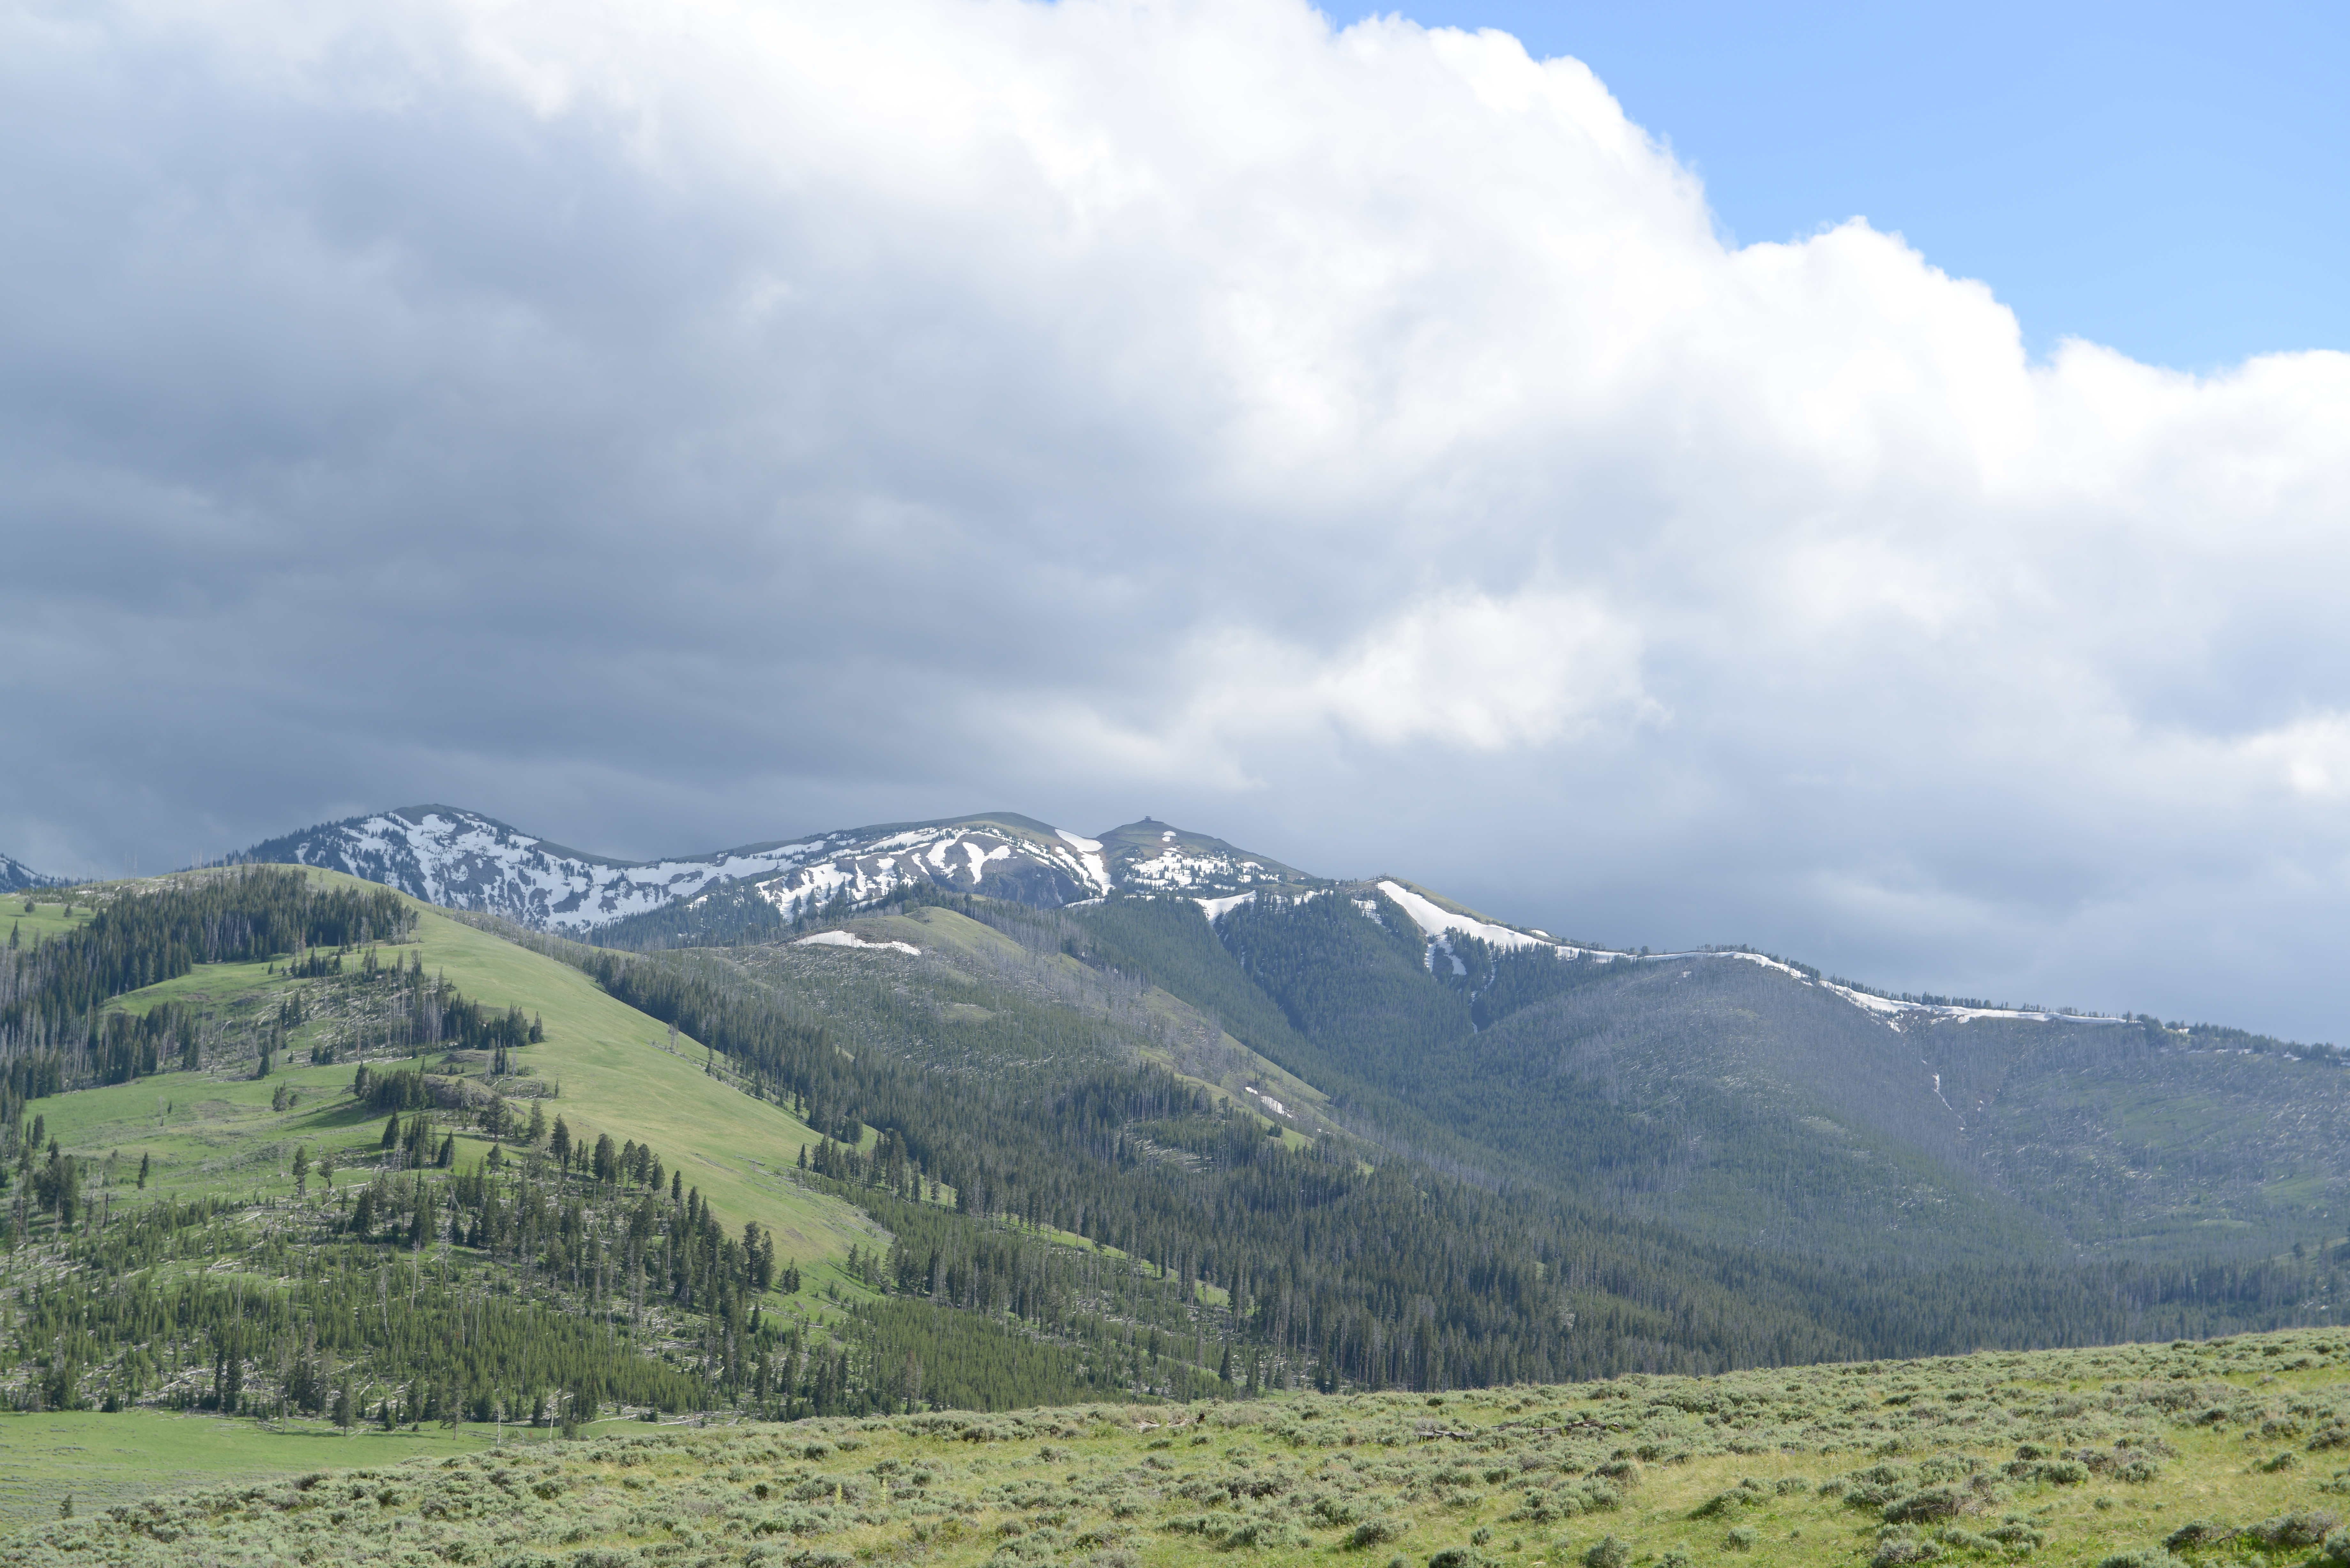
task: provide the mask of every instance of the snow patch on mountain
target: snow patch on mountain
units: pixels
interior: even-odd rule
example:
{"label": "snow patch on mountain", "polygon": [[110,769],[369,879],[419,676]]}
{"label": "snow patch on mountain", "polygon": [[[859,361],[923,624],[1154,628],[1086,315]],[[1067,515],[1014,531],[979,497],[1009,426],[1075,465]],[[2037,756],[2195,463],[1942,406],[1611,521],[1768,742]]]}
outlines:
{"label": "snow patch on mountain", "polygon": [[794,841],[649,862],[619,861],[569,851],[478,814],[430,805],[375,814],[314,828],[254,847],[244,859],[318,866],[380,882],[434,904],[495,914],[536,928],[580,931],[701,897],[723,882],[748,881],[788,919],[822,908],[844,893],[852,903],[870,902],[919,881],[1054,907],[1111,890],[1098,855],[1084,853],[1038,824],[1034,833],[1011,824],[926,824],[837,831]]}
{"label": "snow patch on mountain", "polygon": [[427,902],[494,914],[541,929],[586,929],[695,897],[719,882],[768,874],[822,851],[822,841],[770,846],[705,856],[633,863],[581,855],[473,813],[431,805],[388,812],[331,823],[256,846],[241,858],[317,866],[391,886]]}
{"label": "snow patch on mountain", "polygon": [[1497,948],[1511,950],[1535,947],[1553,947],[1567,956],[1581,951],[1504,927],[1480,921],[1445,909],[1425,897],[1391,879],[1378,881],[1378,888],[1403,909],[1426,936],[1434,940],[1451,931],[1471,936]]}
{"label": "snow patch on mountain", "polygon": [[1244,1085],[1244,1092],[1251,1096],[1274,1114],[1283,1117],[1295,1120],[1292,1114],[1280,1100],[1260,1091],[1252,1085]]}
{"label": "snow patch on mountain", "polygon": [[2123,1023],[2126,1020],[2105,1014],[1972,1007],[1919,1002],[1885,997],[1825,980],[1816,981],[1797,973],[1807,983],[1815,983],[1898,1028],[1903,1021],[1916,1018],[1957,1020],[1992,1019],[2091,1024]]}
{"label": "snow patch on mountain", "polygon": [[1131,889],[1181,892],[1204,887],[1216,888],[1257,881],[1276,882],[1280,879],[1260,862],[1228,854],[1196,852],[1170,844],[1155,856],[1130,860],[1123,869],[1123,882]]}
{"label": "snow patch on mountain", "polygon": [[910,943],[898,940],[867,940],[847,930],[834,929],[817,933],[801,939],[792,945],[848,948],[868,950],[895,950],[918,957],[921,950]]}
{"label": "snow patch on mountain", "polygon": [[1077,847],[1087,842],[1055,828],[1029,833],[1003,823],[923,824],[859,839],[858,832],[831,836],[828,855],[758,879],[757,891],[787,920],[819,909],[844,894],[851,904],[873,903],[910,887],[927,884],[1053,908],[1107,894],[1113,885],[1098,852]]}

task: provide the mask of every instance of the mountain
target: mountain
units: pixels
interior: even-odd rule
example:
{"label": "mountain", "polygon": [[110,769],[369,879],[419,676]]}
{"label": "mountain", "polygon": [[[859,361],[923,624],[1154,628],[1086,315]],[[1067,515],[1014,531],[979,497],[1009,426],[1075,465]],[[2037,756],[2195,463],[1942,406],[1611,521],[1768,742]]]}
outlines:
{"label": "mountain", "polygon": [[[1113,891],[1049,905],[957,888],[1055,849],[1026,820],[992,817],[867,834],[766,879],[857,857],[879,900],[849,910],[843,890],[760,940],[634,951],[442,909],[338,873],[244,866],[88,888],[26,915],[0,966],[0,1397],[22,1411],[201,1409],[320,1428],[574,1424],[595,1413],[861,1417],[912,1408],[1412,1389],[1421,1407],[1461,1387],[2217,1334],[2333,1322],[2349,1292],[2343,1079],[2334,1056],[2213,1030],[1877,996],[1763,954],[1599,950],[1490,919],[1397,878],[1331,883],[1155,821],[1064,846]],[[938,844],[978,846],[968,877],[906,873]],[[753,876],[710,886],[780,915]],[[1043,899],[1076,892],[1033,877],[997,885]]]}
{"label": "mountain", "polygon": [[4,893],[59,885],[60,879],[37,873],[8,856],[0,853],[0,893]]}
{"label": "mountain", "polygon": [[1304,884],[1304,873],[1222,842],[1146,819],[1094,840],[1012,812],[842,829],[706,854],[631,862],[567,848],[479,814],[438,805],[405,807],[320,826],[258,844],[234,858],[249,863],[308,864],[380,882],[429,902],[500,916],[536,929],[584,932],[669,910],[686,909],[718,889],[732,896],[728,906],[764,905],[771,923],[787,923],[834,905],[866,905],[918,884],[1047,908],[1078,903],[1121,889],[1179,890],[1195,896],[1233,895],[1259,886]]}
{"label": "mountain", "polygon": [[929,944],[892,917],[942,904],[1107,973],[1139,977],[1196,1020],[1214,1050],[1183,1049],[1167,1060],[1279,1121],[1350,1137],[1498,1189],[1522,1185],[1703,1240],[1816,1255],[1940,1260],[2258,1257],[2336,1235],[2350,1207],[2350,1109],[2340,1053],[2218,1028],[1976,1000],[1887,996],[1796,961],[1735,947],[1654,953],[1601,947],[1495,919],[1398,876],[1341,882],[1149,817],[1089,837],[1011,813],[843,829],[710,855],[632,864],[562,848],[473,814],[434,805],[354,819],[259,846],[248,857],[329,865],[427,898],[636,951],[780,948],[800,940]]}

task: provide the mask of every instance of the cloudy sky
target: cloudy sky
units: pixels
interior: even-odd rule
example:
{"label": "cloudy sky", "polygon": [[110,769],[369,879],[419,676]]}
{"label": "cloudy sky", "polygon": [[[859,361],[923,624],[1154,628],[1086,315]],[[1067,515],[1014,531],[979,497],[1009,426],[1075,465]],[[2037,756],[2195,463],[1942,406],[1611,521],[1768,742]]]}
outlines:
{"label": "cloudy sky", "polygon": [[[1156,814],[1331,874],[1400,873],[1551,930],[1650,945],[1746,940],[1882,984],[2238,1022],[2307,1038],[2350,1039],[2334,977],[2350,912],[2350,373],[2338,294],[2341,113],[2294,86],[2341,36],[2172,37],[2168,59],[2220,63],[2184,104],[2152,67],[2098,75],[2089,36],[2003,55],[1810,25],[1845,52],[1695,34],[1675,10],[1644,36],[1574,12],[1421,14],[1513,36],[1263,0],[334,6],[220,3],[0,7],[0,582],[5,592],[0,849],[60,873],[153,869],[358,809],[442,800],[606,854],[682,852],[870,821],[1011,807],[1084,831]],[[2090,62],[2078,114],[2137,113],[2148,132],[2033,148],[2064,46]]]}

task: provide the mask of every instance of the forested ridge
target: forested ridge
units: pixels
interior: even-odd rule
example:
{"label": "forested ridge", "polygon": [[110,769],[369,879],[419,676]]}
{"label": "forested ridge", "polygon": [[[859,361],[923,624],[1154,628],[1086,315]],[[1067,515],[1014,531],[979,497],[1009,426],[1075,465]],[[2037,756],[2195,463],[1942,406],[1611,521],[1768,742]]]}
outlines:
{"label": "forested ridge", "polygon": [[[1270,1376],[1327,1386],[1421,1386],[1965,1349],[1990,1344],[2059,1345],[2294,1321],[2333,1278],[2325,1259],[2187,1262],[1868,1264],[1690,1240],[1522,1181],[1489,1187],[1350,1139],[1266,1139],[1255,1116],[1211,1114],[1149,1065],[1122,1062],[1099,1021],[1027,1006],[1008,992],[984,998],[985,1022],[951,1026],[895,988],[864,997],[877,1015],[850,1049],[786,987],[764,985],[722,950],[625,955],[567,948],[619,996],[690,1029],[826,1127],[855,1118],[885,1128],[911,1162],[956,1189],[962,1211],[1075,1233],[1141,1256],[1157,1278],[1200,1279],[1232,1294],[1228,1329],[1243,1355],[1264,1355]],[[1313,1000],[1274,981],[1252,999],[1195,949],[1217,938],[1183,903],[1124,900],[1063,915],[925,896],[1008,928],[1031,925],[1029,947],[1091,962],[1181,962],[1182,945],[1151,941],[1155,927],[1177,925],[1193,947],[1192,996],[1313,1077],[1312,1034],[1327,1032]],[[1590,970],[1569,964],[1527,973],[1500,955],[1484,979],[1516,1011],[1576,990]],[[1419,966],[1418,943],[1394,923],[1367,939],[1401,981]],[[1452,1007],[1466,1035],[1478,999],[1437,987],[1418,1012]],[[1358,1020],[1397,1014],[1351,994],[1329,999]],[[1365,936],[1333,919],[1328,940],[1361,945]]]}

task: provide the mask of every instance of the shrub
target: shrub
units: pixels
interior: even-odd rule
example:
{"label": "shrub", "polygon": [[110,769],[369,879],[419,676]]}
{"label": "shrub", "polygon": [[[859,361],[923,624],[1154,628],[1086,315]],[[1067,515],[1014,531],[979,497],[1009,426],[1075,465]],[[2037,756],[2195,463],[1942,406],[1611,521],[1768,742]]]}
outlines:
{"label": "shrub", "polygon": [[1941,1556],[1941,1548],[1935,1542],[1904,1532],[1881,1537],[1870,1562],[1870,1568],[1903,1568],[1907,1565],[1933,1560]]}
{"label": "shrub", "polygon": [[1746,1507],[1762,1507],[1765,1501],[1763,1494],[1746,1485],[1719,1492],[1692,1511],[1690,1518],[1715,1518],[1736,1513]]}
{"label": "shrub", "polygon": [[1347,1536],[1346,1544],[1351,1549],[1361,1549],[1395,1541],[1404,1532],[1393,1521],[1382,1518],[1374,1518],[1357,1524]]}
{"label": "shrub", "polygon": [[1630,1546],[1610,1533],[1585,1551],[1582,1560],[1585,1568],[1625,1568],[1630,1559]]}
{"label": "shrub", "polygon": [[2165,1539],[2163,1545],[2167,1552],[2174,1553],[2186,1550],[2218,1546],[2234,1538],[2238,1532],[2234,1527],[2208,1520],[2194,1520],[2176,1529]]}
{"label": "shrub", "polygon": [[1887,1505],[1883,1511],[1884,1520],[1894,1523],[1918,1522],[1954,1518],[1960,1512],[1962,1496],[1954,1489],[1945,1486],[1915,1492]]}
{"label": "shrub", "polygon": [[2341,1522],[2340,1516],[2329,1511],[2305,1511],[2271,1518],[2243,1532],[2273,1549],[2287,1549],[2317,1545],[2326,1540]]}

